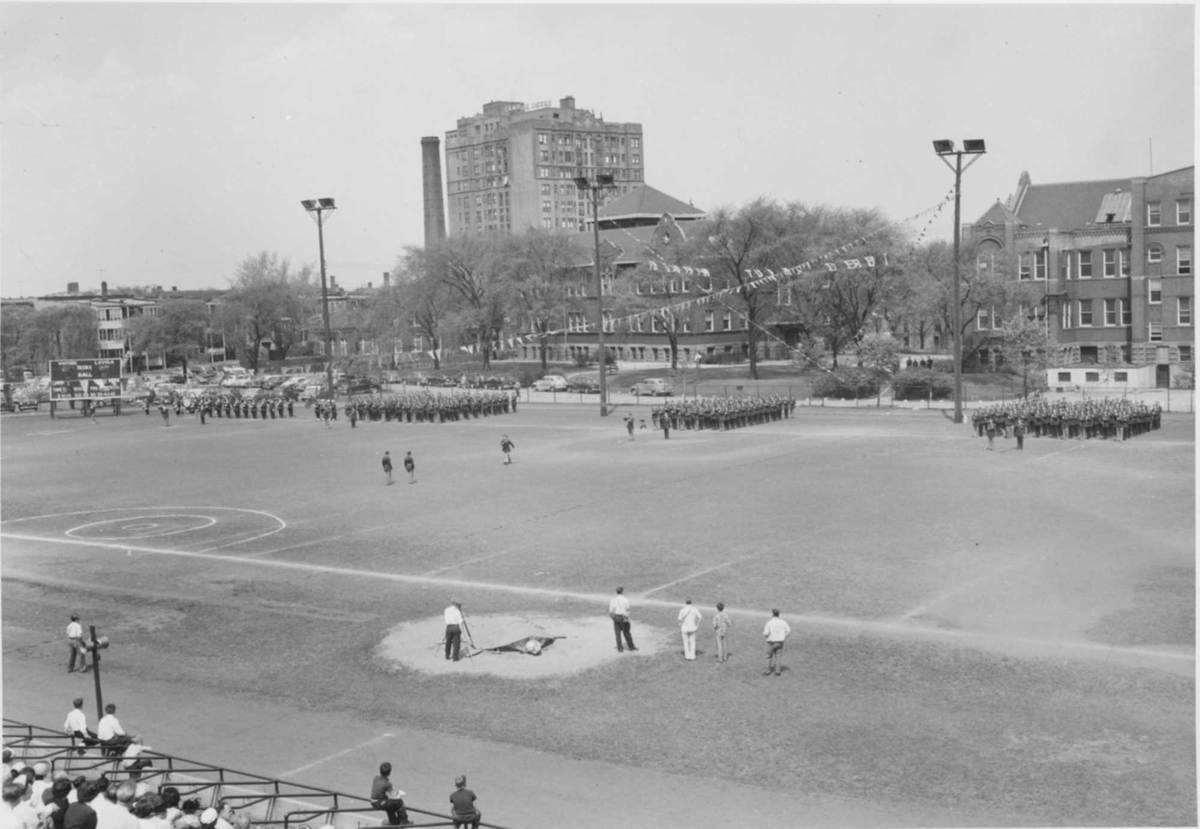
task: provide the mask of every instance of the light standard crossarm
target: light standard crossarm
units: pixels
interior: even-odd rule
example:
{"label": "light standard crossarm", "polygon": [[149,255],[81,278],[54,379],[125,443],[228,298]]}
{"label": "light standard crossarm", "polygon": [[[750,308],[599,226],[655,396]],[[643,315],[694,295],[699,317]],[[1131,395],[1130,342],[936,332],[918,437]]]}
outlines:
{"label": "light standard crossarm", "polygon": [[327,386],[330,397],[333,398],[333,377],[332,364],[333,360],[330,323],[327,282],[323,238],[323,215],[325,211],[336,210],[335,199],[328,197],[316,199],[307,199],[301,201],[302,206],[309,212],[315,215],[318,228],[321,284],[323,325],[324,329]]}
{"label": "light standard crossarm", "polygon": [[604,341],[604,330],[601,269],[600,262],[600,245],[598,219],[598,198],[600,190],[614,187],[614,178],[612,174],[598,173],[594,183],[585,176],[576,177],[574,181],[578,189],[583,192],[590,192],[591,198],[594,247],[594,280],[597,303],[596,320],[599,369],[600,416],[607,416],[607,363]]}
{"label": "light standard crossarm", "polygon": [[[960,276],[961,198],[961,174],[986,151],[984,139],[968,139],[963,141],[963,150],[956,150],[953,140],[942,139],[933,141],[934,151],[955,174],[954,196],[955,200],[954,219],[952,309],[952,323],[954,327],[954,423],[963,422],[962,399],[962,320]],[[963,155],[973,156],[964,168]],[[952,156],[956,159],[952,165],[948,156]]]}

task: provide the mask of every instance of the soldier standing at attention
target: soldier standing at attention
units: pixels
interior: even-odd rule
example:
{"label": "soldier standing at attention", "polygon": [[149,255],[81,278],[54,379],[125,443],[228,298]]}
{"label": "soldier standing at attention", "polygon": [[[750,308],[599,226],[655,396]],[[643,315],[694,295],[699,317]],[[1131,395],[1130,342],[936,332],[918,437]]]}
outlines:
{"label": "soldier standing at attention", "polygon": [[407,451],[403,462],[405,470],[407,471],[410,477],[410,484],[415,483],[415,463],[411,451]]}
{"label": "soldier standing at attention", "polygon": [[387,486],[393,484],[393,476],[392,478],[393,469],[392,462],[389,451],[385,451],[381,462],[384,473],[385,473]]}

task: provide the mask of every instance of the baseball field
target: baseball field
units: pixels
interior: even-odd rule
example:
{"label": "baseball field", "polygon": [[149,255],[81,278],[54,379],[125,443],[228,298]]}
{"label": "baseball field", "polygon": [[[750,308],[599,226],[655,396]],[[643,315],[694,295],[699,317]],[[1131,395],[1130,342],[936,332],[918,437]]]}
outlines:
{"label": "baseball field", "polygon": [[[136,415],[50,419],[45,413],[5,416],[0,440],[4,717],[58,728],[75,696],[93,697],[91,676],[66,673],[65,626],[72,611],[113,641],[102,660],[105,702],[116,702],[122,722],[157,750],[362,795],[383,759],[413,806],[443,810],[455,775],[466,774],[486,820],[506,827],[957,826],[1196,825],[1194,418],[1167,414],[1161,430],[1127,441],[1026,439],[1024,451],[1000,439],[995,450],[938,411],[798,408],[790,419],[729,431],[624,432],[622,416],[649,417],[648,403],[599,417],[596,405],[526,404],[513,414],[446,423],[320,423],[306,411],[289,420],[214,420]],[[762,627],[775,607],[791,625],[782,676],[766,676]],[[630,600],[637,652],[617,653],[606,606],[618,585]],[[442,610],[457,599],[470,627],[463,660],[444,659]],[[703,611],[698,660],[683,661],[676,613],[688,597]],[[718,663],[709,625],[717,600],[733,615],[732,658]],[[556,639],[538,656],[489,650],[528,636]],[[397,462],[394,485],[386,485],[379,461],[386,449]],[[416,459],[415,484],[398,464],[408,450]],[[498,448],[504,433],[516,443],[511,466]]]}

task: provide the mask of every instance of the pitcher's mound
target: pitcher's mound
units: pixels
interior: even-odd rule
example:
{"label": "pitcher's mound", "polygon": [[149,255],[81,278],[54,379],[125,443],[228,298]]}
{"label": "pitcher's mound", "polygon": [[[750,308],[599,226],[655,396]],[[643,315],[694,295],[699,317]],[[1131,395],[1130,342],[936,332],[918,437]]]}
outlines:
{"label": "pitcher's mound", "polygon": [[[512,678],[533,679],[578,672],[614,659],[632,659],[654,654],[657,648],[653,640],[663,638],[651,628],[634,623],[633,632],[638,652],[617,653],[612,623],[605,615],[572,618],[533,613],[522,615],[471,615],[468,622],[475,650],[464,633],[459,661],[447,660],[444,653],[444,623],[440,616],[401,624],[390,630],[376,650],[376,656],[383,661],[430,673],[489,674]],[[552,637],[560,637],[542,647],[539,654],[490,650],[535,638],[540,642]]]}

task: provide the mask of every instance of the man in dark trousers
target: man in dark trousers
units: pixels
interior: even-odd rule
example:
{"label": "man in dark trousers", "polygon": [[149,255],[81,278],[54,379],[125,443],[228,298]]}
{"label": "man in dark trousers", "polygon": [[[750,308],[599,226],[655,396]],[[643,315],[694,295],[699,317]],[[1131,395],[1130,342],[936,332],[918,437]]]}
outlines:
{"label": "man in dark trousers", "polygon": [[370,803],[376,808],[386,812],[390,825],[398,826],[410,824],[403,800],[404,792],[396,789],[389,779],[392,769],[390,762],[383,762],[379,768],[379,774],[373,778],[370,794]]}
{"label": "man in dark trousers", "polygon": [[511,441],[507,435],[504,434],[500,442],[500,447],[505,457],[504,464],[508,465],[512,463],[511,454],[512,449],[515,448],[515,444]]}
{"label": "man in dark trousers", "polygon": [[410,477],[410,484],[415,483],[415,463],[411,451],[407,451],[403,462],[405,470],[407,471]]}
{"label": "man in dark trousers", "polygon": [[393,482],[393,467],[389,452],[385,451],[382,460],[382,468],[386,476],[386,481],[387,485],[391,485]]}
{"label": "man in dark trousers", "polygon": [[449,797],[452,807],[452,818],[455,829],[465,828],[469,825],[471,829],[478,829],[482,818],[481,812],[475,807],[476,795],[471,790],[466,788],[466,775],[458,775],[455,780],[456,790]]}

